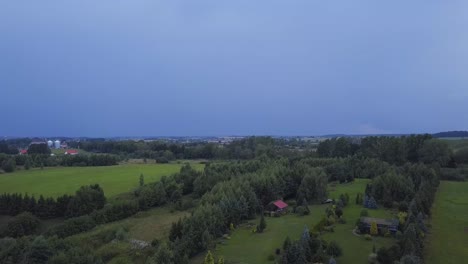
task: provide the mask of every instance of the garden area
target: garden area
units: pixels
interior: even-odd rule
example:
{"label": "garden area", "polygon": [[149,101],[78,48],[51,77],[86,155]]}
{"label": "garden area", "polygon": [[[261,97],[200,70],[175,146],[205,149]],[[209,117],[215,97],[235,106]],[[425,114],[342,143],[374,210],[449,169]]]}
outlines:
{"label": "garden area", "polygon": [[[300,238],[302,232],[306,226],[311,230],[326,214],[326,208],[332,206],[328,204],[308,205],[310,211],[308,215],[301,216],[293,213],[278,217],[265,217],[267,227],[261,234],[252,232],[253,228],[260,222],[260,218],[237,227],[230,236],[221,239],[216,249],[212,252],[215,257],[222,257],[232,263],[244,264],[271,263],[281,258],[277,251],[281,254],[283,250],[283,243],[288,236],[293,240]],[[344,184],[330,184],[328,188],[330,199],[339,199],[340,195],[347,193],[351,199],[348,204],[343,210],[344,223],[334,223],[332,231],[322,232],[321,238],[329,242],[334,241],[342,248],[342,255],[336,258],[338,263],[365,263],[373,248],[388,247],[396,242],[392,237],[374,236],[368,241],[363,235],[354,234],[353,231],[364,207],[355,203],[355,198],[358,193],[362,194],[370,180],[364,179],[357,179],[353,182]],[[391,210],[380,209],[367,209],[368,216],[382,218],[392,218]],[[203,263],[204,254],[200,254],[197,258],[192,259],[192,263]]]}

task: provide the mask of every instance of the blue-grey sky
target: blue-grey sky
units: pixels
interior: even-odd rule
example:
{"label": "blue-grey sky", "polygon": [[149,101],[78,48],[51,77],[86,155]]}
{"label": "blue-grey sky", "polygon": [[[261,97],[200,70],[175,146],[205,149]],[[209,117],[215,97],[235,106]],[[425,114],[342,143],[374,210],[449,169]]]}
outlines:
{"label": "blue-grey sky", "polygon": [[253,0],[220,1],[106,0],[30,1],[0,1],[0,111],[2,115],[0,135],[19,136],[45,136],[49,135],[80,136],[207,135],[316,135],[334,133],[413,133],[468,129],[468,1],[397,0],[393,1]]}

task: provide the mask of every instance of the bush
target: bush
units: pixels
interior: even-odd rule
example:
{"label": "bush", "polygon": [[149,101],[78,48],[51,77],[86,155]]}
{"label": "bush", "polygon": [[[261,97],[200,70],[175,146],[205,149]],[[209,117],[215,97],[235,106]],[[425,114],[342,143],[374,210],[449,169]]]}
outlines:
{"label": "bush", "polygon": [[334,241],[331,241],[328,245],[326,251],[327,254],[334,257],[338,257],[342,255],[342,250],[340,246]]}
{"label": "bush", "polygon": [[369,240],[368,241],[372,240],[372,236],[369,234],[365,234],[364,236],[365,240]]}
{"label": "bush", "polygon": [[120,227],[115,233],[115,239],[116,239],[120,241],[124,241],[128,239],[128,233],[124,228]]}
{"label": "bush", "polygon": [[332,226],[326,226],[322,229],[325,231],[330,232],[334,232],[334,227]]}
{"label": "bush", "polygon": [[151,245],[156,248],[159,247],[160,243],[161,245],[161,241],[158,239],[156,238],[151,241]]}
{"label": "bush", "polygon": [[14,172],[16,168],[16,163],[14,159],[12,158],[5,160],[2,162],[1,166],[4,171],[8,173],[10,172]]}
{"label": "bush", "polygon": [[61,224],[56,226],[49,231],[48,234],[51,235],[56,235],[61,238],[67,237],[76,234],[90,230],[96,226],[96,223],[93,218],[87,215],[85,216],[71,218],[65,221]]}
{"label": "bush", "polygon": [[301,216],[308,215],[309,213],[309,211],[303,206],[297,206],[296,209],[296,213]]}
{"label": "bush", "polygon": [[8,222],[7,227],[6,235],[8,236],[15,237],[19,237],[33,234],[39,226],[40,224],[40,220],[29,212],[25,212],[18,215],[10,221]]}

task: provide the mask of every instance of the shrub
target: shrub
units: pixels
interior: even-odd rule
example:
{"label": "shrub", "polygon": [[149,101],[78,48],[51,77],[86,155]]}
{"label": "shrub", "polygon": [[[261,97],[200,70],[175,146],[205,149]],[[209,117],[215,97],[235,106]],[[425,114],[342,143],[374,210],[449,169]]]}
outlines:
{"label": "shrub", "polygon": [[278,248],[276,248],[275,253],[276,255],[280,255],[281,254],[281,250]]}
{"label": "shrub", "polygon": [[326,251],[327,254],[331,256],[338,257],[342,255],[342,250],[340,246],[334,241],[331,241],[328,245]]}
{"label": "shrub", "polygon": [[5,160],[3,161],[1,165],[2,169],[6,172],[14,172],[16,168],[16,163],[14,159],[13,158],[9,158],[11,159]]}
{"label": "shrub", "polygon": [[156,248],[159,247],[159,246],[161,242],[159,239],[156,238],[151,241],[151,245]]}
{"label": "shrub", "polygon": [[334,216],[332,215],[330,215],[327,220],[327,225],[331,225],[335,224],[336,221]]}
{"label": "shrub", "polygon": [[116,239],[120,241],[124,241],[128,239],[128,233],[124,228],[120,227],[115,233],[115,239]]}
{"label": "shrub", "polygon": [[56,235],[61,238],[67,237],[76,234],[90,230],[96,226],[96,221],[95,223],[94,219],[87,215],[79,217],[71,218],[65,221],[61,224],[56,226],[49,231],[48,234],[51,235]]}
{"label": "shrub", "polygon": [[6,232],[7,236],[15,237],[19,237],[27,235],[30,235],[34,233],[40,224],[40,220],[29,212],[25,212],[18,215],[10,221],[8,222],[7,226],[7,230]]}
{"label": "shrub", "polygon": [[322,229],[325,231],[330,232],[334,232],[334,227],[332,226],[326,226]]}
{"label": "shrub", "polygon": [[301,216],[308,215],[309,212],[308,211],[304,206],[297,206],[296,209],[296,213]]}
{"label": "shrub", "polygon": [[369,240],[368,241],[372,240],[372,236],[368,234],[365,234],[364,236],[365,240]]}

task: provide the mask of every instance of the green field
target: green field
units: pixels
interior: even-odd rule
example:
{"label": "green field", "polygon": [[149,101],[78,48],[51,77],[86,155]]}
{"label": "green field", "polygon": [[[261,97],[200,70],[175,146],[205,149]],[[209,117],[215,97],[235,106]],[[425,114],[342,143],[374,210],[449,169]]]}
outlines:
{"label": "green field", "polygon": [[[139,185],[139,175],[143,173],[146,183],[157,181],[163,176],[179,172],[180,168],[183,164],[126,164],[124,165],[97,167],[59,167],[39,169],[23,170],[12,173],[0,174],[0,193],[26,193],[37,196],[42,195],[49,197],[55,197],[65,194],[73,194],[80,186],[99,183],[103,188],[106,196],[111,197],[121,193],[129,192]],[[201,170],[204,165],[200,164],[192,164],[193,167]]]}
{"label": "green field", "polygon": [[[326,205],[314,205],[309,207],[311,211],[310,215],[301,217],[293,214],[288,215],[277,218],[266,218],[267,224],[267,228],[263,234],[252,234],[251,228],[241,227],[234,231],[230,240],[225,240],[221,246],[214,252],[216,256],[223,256],[229,263],[244,264],[251,264],[274,263],[266,259],[271,254],[275,255],[275,248],[281,248],[285,238],[289,235],[291,239],[299,239],[301,233],[306,225],[311,229],[325,214]],[[338,198],[341,193],[348,193],[350,196],[350,204],[345,208],[343,217],[347,220],[347,224],[336,224],[334,233],[327,233],[322,237],[328,241],[335,240],[343,249],[344,256],[337,258],[338,263],[366,263],[368,255],[372,252],[372,248],[375,243],[377,248],[384,246],[390,246],[395,241],[391,238],[386,238],[380,237],[376,238],[372,241],[367,241],[360,237],[353,235],[352,231],[359,216],[362,206],[354,204],[355,194],[364,192],[365,186],[368,180],[358,179],[353,183],[349,184],[337,185],[336,187],[330,186],[330,198]],[[369,216],[387,218],[391,217],[390,212],[382,209],[376,210],[369,210]],[[202,255],[191,262],[197,264],[201,263]],[[258,219],[252,223],[259,223]]]}
{"label": "green field", "polygon": [[430,264],[447,263],[465,263],[468,258],[468,182],[454,182],[442,181],[438,191],[436,197],[432,212],[432,226],[431,233],[426,240],[426,262]]}

